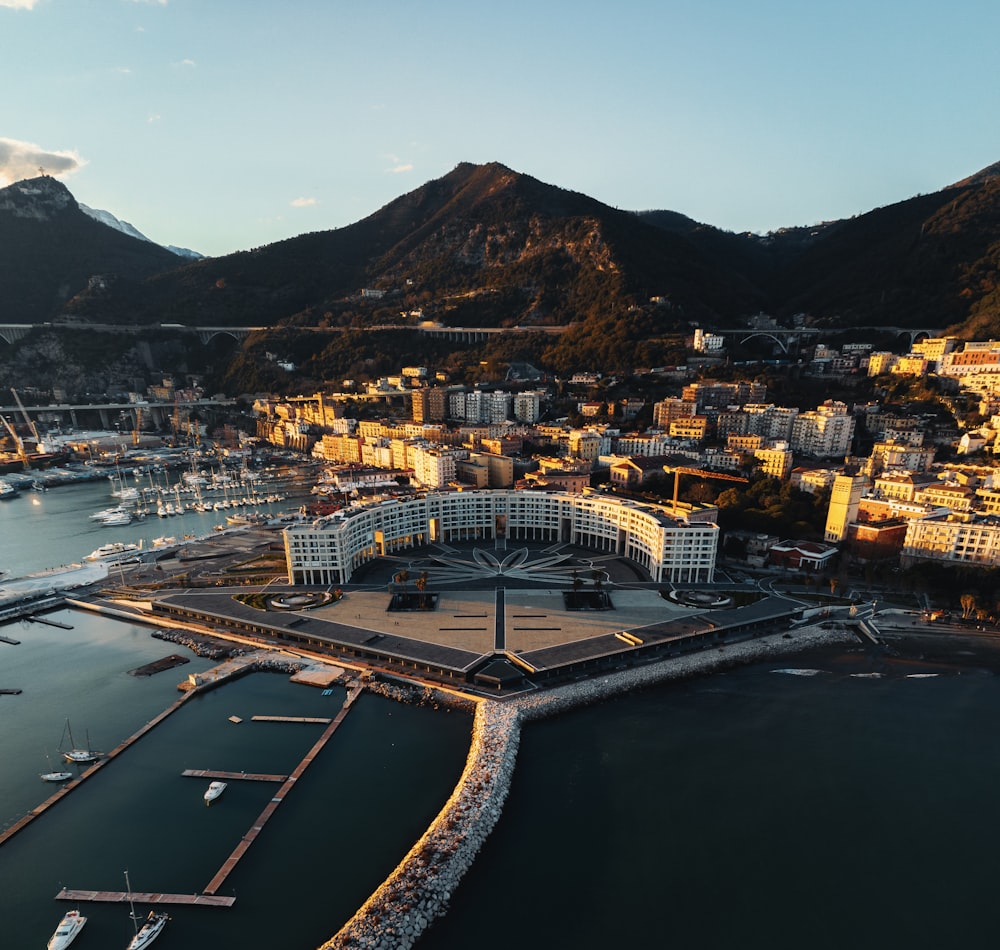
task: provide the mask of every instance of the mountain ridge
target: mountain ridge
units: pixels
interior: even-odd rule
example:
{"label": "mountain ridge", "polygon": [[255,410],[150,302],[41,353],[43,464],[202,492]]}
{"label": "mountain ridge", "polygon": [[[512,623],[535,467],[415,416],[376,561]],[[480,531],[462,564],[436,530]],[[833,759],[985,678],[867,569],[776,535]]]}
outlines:
{"label": "mountain ridge", "polygon": [[[851,218],[757,235],[724,231],[671,211],[624,211],[495,163],[462,163],[345,228],[303,234],[259,248],[187,263],[135,251],[141,240],[127,237],[132,258],[112,269],[94,261],[94,273],[114,272],[116,281],[94,289],[76,261],[72,287],[66,266],[59,266],[61,294],[48,287],[44,303],[25,308],[29,323],[64,316],[93,323],[186,324],[345,329],[425,319],[458,326],[568,327],[561,362],[573,346],[580,359],[603,360],[607,369],[663,353],[663,341],[696,323],[708,327],[741,326],[749,315],[764,311],[783,321],[799,318],[833,330],[877,325],[949,327],[957,334],[994,333],[1000,326],[1000,186],[999,163],[930,195],[919,195]],[[14,226],[48,232],[48,250],[66,254],[64,230],[81,228],[76,200],[53,180],[31,179],[0,192],[0,240]],[[17,275],[0,267],[0,291],[8,290]]]}

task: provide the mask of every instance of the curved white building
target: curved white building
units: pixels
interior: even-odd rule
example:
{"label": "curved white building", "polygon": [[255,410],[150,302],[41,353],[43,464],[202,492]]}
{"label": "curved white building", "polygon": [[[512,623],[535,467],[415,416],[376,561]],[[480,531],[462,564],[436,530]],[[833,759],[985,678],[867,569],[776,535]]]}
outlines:
{"label": "curved white building", "polygon": [[290,526],[284,533],[288,574],[293,584],[323,585],[348,583],[355,569],[377,557],[438,542],[487,541],[502,537],[512,541],[560,542],[615,553],[635,561],[647,570],[654,582],[690,583],[712,581],[719,531],[716,523],[694,523],[672,516],[665,507],[595,494],[586,495],[508,490],[480,490],[426,494],[347,508],[309,524]]}

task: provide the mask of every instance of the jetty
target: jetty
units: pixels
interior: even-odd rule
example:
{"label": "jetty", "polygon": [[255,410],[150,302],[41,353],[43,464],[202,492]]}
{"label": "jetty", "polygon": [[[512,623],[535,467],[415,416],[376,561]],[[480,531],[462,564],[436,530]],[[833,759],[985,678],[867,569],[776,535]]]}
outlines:
{"label": "jetty", "polygon": [[277,792],[204,890],[205,894],[216,894],[228,876],[232,871],[298,780],[333,735],[350,710],[354,702],[364,689],[360,684],[355,684],[348,689],[348,694],[340,711],[329,724],[320,737]]}
{"label": "jetty", "polygon": [[193,777],[235,781],[282,782],[288,779],[287,775],[209,770],[197,769],[186,769],[181,774],[186,777]]}
{"label": "jetty", "polygon": [[135,903],[163,905],[169,904],[226,907],[231,907],[235,902],[235,897],[203,894],[175,894],[151,892],[134,892],[130,895],[126,892],[72,889],[63,887],[54,899],[78,902],[128,903],[129,895]]}
{"label": "jetty", "polygon": [[[133,893],[132,897],[136,902],[151,904],[176,904],[206,906],[229,907],[235,903],[235,898],[217,894],[219,890],[279,806],[343,721],[364,687],[361,683],[355,682],[350,685],[342,708],[332,720],[302,717],[254,716],[254,720],[289,722],[303,722],[325,724],[326,728],[290,775],[222,771],[202,769],[187,769],[182,772],[182,776],[240,781],[265,781],[281,783],[280,787],[202,892],[193,894]],[[63,887],[56,896],[57,900],[81,902],[119,902],[129,899],[125,892],[76,889]],[[66,788],[51,798],[43,807],[47,807],[70,789]],[[171,712],[194,693],[189,692],[171,707]],[[95,766],[73,783],[77,784],[94,770]],[[0,843],[16,830],[12,829],[4,836],[0,836]],[[228,672],[232,675],[238,671],[230,665]],[[216,685],[219,679],[211,678],[209,685]]]}

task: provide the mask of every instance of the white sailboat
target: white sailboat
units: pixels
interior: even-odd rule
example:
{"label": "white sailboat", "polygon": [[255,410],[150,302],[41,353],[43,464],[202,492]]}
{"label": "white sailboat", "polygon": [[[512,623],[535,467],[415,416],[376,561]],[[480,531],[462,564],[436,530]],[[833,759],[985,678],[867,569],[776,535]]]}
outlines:
{"label": "white sailboat", "polygon": [[89,733],[87,735],[87,745],[83,748],[78,748],[75,743],[68,718],[67,718],[64,730],[64,736],[68,734],[71,747],[69,751],[62,751],[62,755],[67,762],[82,764],[90,763],[95,761],[100,757],[100,753],[90,750]]}
{"label": "white sailboat", "polygon": [[47,756],[49,767],[47,772],[40,773],[40,777],[42,781],[54,783],[58,783],[66,781],[73,777],[73,773],[69,771],[56,770],[52,768],[51,759]]}
{"label": "white sailboat", "polygon": [[127,869],[125,872],[126,890],[131,910],[130,914],[135,928],[135,933],[126,950],[140,950],[154,941],[162,931],[170,916],[164,912],[157,913],[151,910],[140,928],[139,919],[136,915]]}
{"label": "white sailboat", "polygon": [[47,950],[65,950],[72,942],[86,924],[87,918],[81,915],[77,909],[65,914],[47,944]]}

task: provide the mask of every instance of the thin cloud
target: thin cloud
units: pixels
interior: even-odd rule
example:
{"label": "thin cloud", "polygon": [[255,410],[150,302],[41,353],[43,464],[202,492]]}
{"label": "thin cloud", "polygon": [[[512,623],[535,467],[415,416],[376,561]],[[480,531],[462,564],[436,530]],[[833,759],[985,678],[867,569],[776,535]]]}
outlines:
{"label": "thin cloud", "polygon": [[299,197],[290,202],[290,207],[300,208],[309,207],[317,205],[318,203],[317,199],[313,197]]}
{"label": "thin cloud", "polygon": [[161,121],[161,115],[157,113],[149,115],[147,119],[147,123],[152,124]]}
{"label": "thin cloud", "polygon": [[195,68],[196,66],[195,61],[189,58],[186,58],[174,64],[177,68]]}
{"label": "thin cloud", "polygon": [[0,7],[4,7],[14,9],[32,10],[38,1],[39,0],[0,0]]}
{"label": "thin cloud", "polygon": [[398,156],[389,154],[385,157],[389,163],[389,167],[385,171],[390,174],[400,174],[412,171],[414,168],[413,164],[402,160]]}
{"label": "thin cloud", "polygon": [[41,170],[55,177],[71,174],[81,168],[85,163],[75,151],[55,151],[46,149],[32,143],[0,137],[0,180],[8,184],[23,179],[37,176]]}

